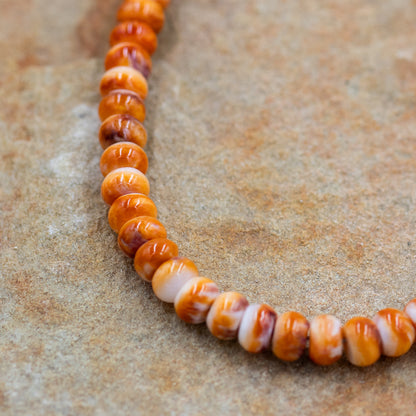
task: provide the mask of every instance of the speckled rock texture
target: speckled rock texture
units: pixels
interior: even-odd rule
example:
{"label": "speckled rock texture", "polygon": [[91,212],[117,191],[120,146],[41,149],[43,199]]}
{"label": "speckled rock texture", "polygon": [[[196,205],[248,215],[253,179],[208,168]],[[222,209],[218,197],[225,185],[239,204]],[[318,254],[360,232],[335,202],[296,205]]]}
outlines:
{"label": "speckled rock texture", "polygon": [[[416,1],[407,0],[226,0],[173,0],[153,63],[147,116],[150,191],[170,238],[179,244],[181,254],[193,259],[202,274],[217,281],[222,290],[240,290],[252,302],[267,302],[279,312],[295,309],[310,318],[321,313],[333,313],[344,322],[356,314],[371,317],[384,306],[401,308],[416,295]],[[356,369],[344,359],[327,369],[313,365],[307,358],[293,364],[280,363],[272,354],[249,355],[237,343],[216,341],[203,326],[188,326],[176,318],[173,308],[156,300],[149,285],[137,278],[130,259],[122,254],[106,219],[107,208],[100,198],[98,88],[109,38],[119,0],[0,0],[0,95],[0,333],[0,415],[414,415],[416,406],[416,347],[399,359],[383,359],[368,369]]]}

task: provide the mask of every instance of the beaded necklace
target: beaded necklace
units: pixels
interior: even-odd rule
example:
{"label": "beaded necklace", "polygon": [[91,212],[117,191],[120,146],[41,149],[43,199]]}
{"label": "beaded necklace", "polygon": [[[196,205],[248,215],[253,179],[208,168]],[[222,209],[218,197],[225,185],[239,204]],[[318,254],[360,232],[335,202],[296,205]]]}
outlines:
{"label": "beaded necklace", "polygon": [[416,337],[416,298],[410,301],[402,311],[390,308],[381,310],[371,319],[364,317],[354,317],[342,326],[339,319],[331,315],[319,315],[309,321],[300,313],[289,311],[278,315],[273,308],[265,304],[250,304],[243,295],[235,292],[221,293],[215,282],[199,275],[197,267],[192,261],[179,255],[178,246],[168,239],[166,229],[157,219],[157,208],[149,196],[149,183],[145,175],[148,167],[148,159],[143,149],[147,140],[147,134],[143,124],[146,113],[144,101],[148,92],[147,79],[152,69],[151,56],[157,48],[157,34],[164,26],[164,9],[169,6],[170,0],[124,0],[118,11],[117,18],[119,23],[110,34],[110,48],[105,60],[105,72],[101,80],[100,89],[102,99],[99,105],[99,114],[102,124],[99,133],[100,143],[104,150],[100,162],[100,168],[104,178],[101,189],[102,198],[110,206],[108,217],[110,226],[118,235],[118,243],[123,252],[134,259],[134,267],[140,277],[151,284],[156,296],[164,302],[173,303],[178,317],[188,323],[197,324],[205,322],[210,332],[221,340],[237,340],[245,350],[255,353],[271,349],[275,356],[284,361],[296,361],[307,351],[312,361],[320,365],[330,365],[339,360],[344,352],[349,362],[357,366],[367,366],[376,362],[382,354],[391,357],[403,355],[412,347]]}

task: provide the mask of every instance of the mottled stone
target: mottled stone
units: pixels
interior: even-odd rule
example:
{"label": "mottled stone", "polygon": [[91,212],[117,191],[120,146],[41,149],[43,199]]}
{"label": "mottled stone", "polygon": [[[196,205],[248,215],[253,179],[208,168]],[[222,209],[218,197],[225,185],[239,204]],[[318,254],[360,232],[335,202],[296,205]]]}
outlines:
{"label": "mottled stone", "polygon": [[[170,239],[178,243],[180,253],[195,262],[201,275],[213,279],[223,291],[239,291],[252,303],[268,303],[279,313],[294,309],[309,319],[320,314],[335,314],[344,325],[352,316],[370,316],[387,307],[402,309],[415,295],[416,245],[416,3],[412,0],[371,1],[175,0],[169,5],[153,63],[146,103],[147,117],[150,194]],[[153,295],[151,286],[138,277],[130,260],[118,249],[117,237],[107,224],[107,206],[101,201],[99,159],[102,150],[97,138],[99,86],[110,33],[115,24],[120,0],[16,0],[1,2],[1,64],[0,207],[0,415],[196,415],[304,414],[309,415],[415,415],[416,346],[400,358],[385,358],[365,369],[354,368],[344,357],[330,368],[315,366],[306,357],[295,363],[284,363],[269,353],[252,356],[235,343],[215,339],[204,326],[188,325],[176,317],[173,307],[162,303]]]}

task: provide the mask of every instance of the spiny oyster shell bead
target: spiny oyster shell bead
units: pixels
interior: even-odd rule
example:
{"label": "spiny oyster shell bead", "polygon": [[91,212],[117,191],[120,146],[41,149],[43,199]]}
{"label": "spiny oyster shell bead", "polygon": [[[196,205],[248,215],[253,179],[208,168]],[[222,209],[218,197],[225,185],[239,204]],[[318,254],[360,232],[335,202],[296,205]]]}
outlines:
{"label": "spiny oyster shell bead", "polygon": [[289,311],[280,315],[277,319],[273,335],[272,348],[273,353],[280,359],[286,361],[294,361],[299,359],[304,353],[306,346],[310,324],[307,319],[300,313]]}
{"label": "spiny oyster shell bead", "polygon": [[341,322],[335,317],[331,315],[320,315],[311,320],[310,329],[309,352],[310,357],[316,364],[323,365],[329,365],[334,363],[342,356],[343,344]]}
{"label": "spiny oyster shell bead", "polygon": [[106,71],[102,77],[100,84],[100,92],[102,96],[108,95],[111,91],[123,89],[135,92],[144,100],[147,96],[148,92],[148,87],[146,79],[141,72],[131,67],[125,66],[115,66]]}
{"label": "spiny oyster shell bead", "polygon": [[416,330],[416,299],[413,299],[407,304],[404,310],[405,314],[409,317],[413,324]]}
{"label": "spiny oyster shell bead", "polygon": [[148,78],[152,69],[152,61],[147,51],[142,46],[129,42],[117,44],[110,49],[107,54],[105,60],[105,69],[108,70],[115,67],[122,66],[129,66],[140,72],[145,78]]}
{"label": "spiny oyster shell bead", "polygon": [[102,198],[107,204],[111,205],[118,197],[131,193],[142,193],[148,195],[150,190],[149,183],[145,175],[137,169],[131,168],[120,168],[114,170],[107,175],[102,182],[101,191]]}
{"label": "spiny oyster shell bead", "polygon": [[193,278],[198,276],[198,270],[195,264],[190,260],[184,257],[177,257],[169,260],[160,265],[153,275],[152,286],[155,295],[161,300],[168,303],[173,303],[177,294],[184,284]]}
{"label": "spiny oyster shell bead", "polygon": [[216,283],[209,279],[204,277],[196,277],[184,284],[184,285],[176,295],[174,303],[175,310],[179,318],[188,323],[197,324],[205,322],[208,313],[213,302],[219,294],[219,289]]}
{"label": "spiny oyster shell bead", "polygon": [[363,317],[354,317],[345,324],[343,328],[343,333],[345,340],[345,352],[348,360],[354,365],[362,367],[368,366],[376,362],[379,358],[381,354],[381,340],[379,332],[374,322],[370,319]]}
{"label": "spiny oyster shell bead", "polygon": [[158,2],[151,0],[136,0],[134,1],[127,1],[123,3],[120,7],[118,11],[117,16],[118,21],[128,21],[135,20],[147,23],[157,34],[163,28],[164,22],[164,11],[162,6]]}
{"label": "spiny oyster shell bead", "polygon": [[155,33],[151,27],[147,24],[143,22],[135,21],[126,21],[118,24],[112,31],[110,35],[110,45],[113,46],[119,43],[126,42],[131,42],[139,45],[146,49],[149,54],[151,55],[156,51],[158,42],[157,37]]}
{"label": "spiny oyster shell bead", "polygon": [[137,119],[130,115],[126,114],[116,114],[105,119],[101,126],[99,133],[99,140],[102,147],[104,149],[115,143],[127,141],[134,143],[141,147],[145,147],[147,140],[147,133],[143,125]]}
{"label": "spiny oyster shell bead", "polygon": [[142,279],[151,282],[155,272],[160,265],[174,257],[178,257],[178,246],[173,242],[164,238],[158,238],[149,241],[141,246],[136,253],[134,261],[134,266],[136,271]]}
{"label": "spiny oyster shell bead", "polygon": [[226,292],[219,295],[214,302],[209,312],[206,320],[207,326],[211,333],[216,337],[223,340],[231,340],[237,338],[238,331],[244,312],[249,305],[247,299],[242,295],[236,292]]}
{"label": "spiny oyster shell bead", "polygon": [[150,240],[157,238],[166,238],[167,234],[164,227],[156,218],[148,216],[139,216],[141,217],[136,217],[126,222],[120,230],[118,237],[118,244],[123,252],[130,257],[134,257],[138,249],[145,243]]}
{"label": "spiny oyster shell bead", "polygon": [[124,224],[131,219],[140,216],[150,216],[156,218],[157,216],[157,208],[151,199],[146,195],[139,193],[131,193],[119,197],[114,201],[109,210],[108,215],[109,226],[116,232],[118,233]]}
{"label": "spiny oyster shell bead", "polygon": [[415,340],[415,329],[412,322],[408,316],[402,311],[390,308],[386,308],[378,312],[373,319],[377,327],[381,337],[383,354],[390,357],[396,357],[405,354],[411,347]]}
{"label": "spiny oyster shell bead", "polygon": [[101,122],[116,114],[127,114],[135,118],[140,122],[145,121],[146,111],[145,106],[143,101],[137,93],[127,90],[121,89],[112,91],[100,101],[98,112]]}
{"label": "spiny oyster shell bead", "polygon": [[100,169],[104,177],[105,176],[112,171],[119,168],[126,167],[134,168],[140,171],[144,174],[147,172],[148,164],[148,159],[146,154],[140,146],[130,142],[119,142],[108,147],[103,153],[100,160]]}
{"label": "spiny oyster shell bead", "polygon": [[238,333],[238,340],[241,346],[247,351],[253,353],[257,353],[269,349],[277,316],[276,312],[269,306],[265,304],[252,304],[247,307],[241,321]]}

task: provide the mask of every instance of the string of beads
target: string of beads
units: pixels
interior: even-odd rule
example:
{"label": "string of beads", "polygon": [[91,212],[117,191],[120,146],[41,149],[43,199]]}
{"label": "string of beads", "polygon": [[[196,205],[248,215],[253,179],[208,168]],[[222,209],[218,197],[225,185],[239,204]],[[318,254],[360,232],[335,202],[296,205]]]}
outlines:
{"label": "string of beads", "polygon": [[119,23],[110,34],[110,48],[105,59],[105,71],[100,84],[102,99],[99,106],[99,113],[102,123],[99,133],[99,141],[104,150],[99,166],[104,177],[101,190],[103,200],[110,206],[108,217],[110,226],[118,235],[118,243],[123,252],[134,259],[134,267],[141,278],[151,283],[156,296],[165,302],[173,303],[177,314],[183,321],[194,324],[206,323],[209,330],[213,335],[223,340],[237,339],[245,350],[255,353],[270,349],[280,359],[286,361],[296,361],[307,351],[314,363],[321,365],[329,365],[339,360],[344,352],[349,362],[357,366],[367,366],[376,362],[382,354],[392,358],[405,354],[415,342],[416,326],[416,298],[409,302],[403,311],[389,308],[380,311],[371,319],[364,317],[354,317],[344,325],[333,315],[323,315],[315,317],[309,322],[302,314],[290,311],[278,315],[273,308],[265,304],[250,304],[243,295],[235,292],[222,293],[215,282],[199,275],[198,269],[192,261],[179,255],[177,244],[167,239],[166,229],[157,219],[157,208],[149,196],[149,183],[145,175],[148,167],[148,159],[143,149],[148,138],[143,123],[146,113],[144,101],[148,92],[147,80],[152,70],[151,56],[157,48],[157,33],[162,29],[164,22],[164,9],[169,6],[170,0],[124,0],[118,11],[117,18]]}

